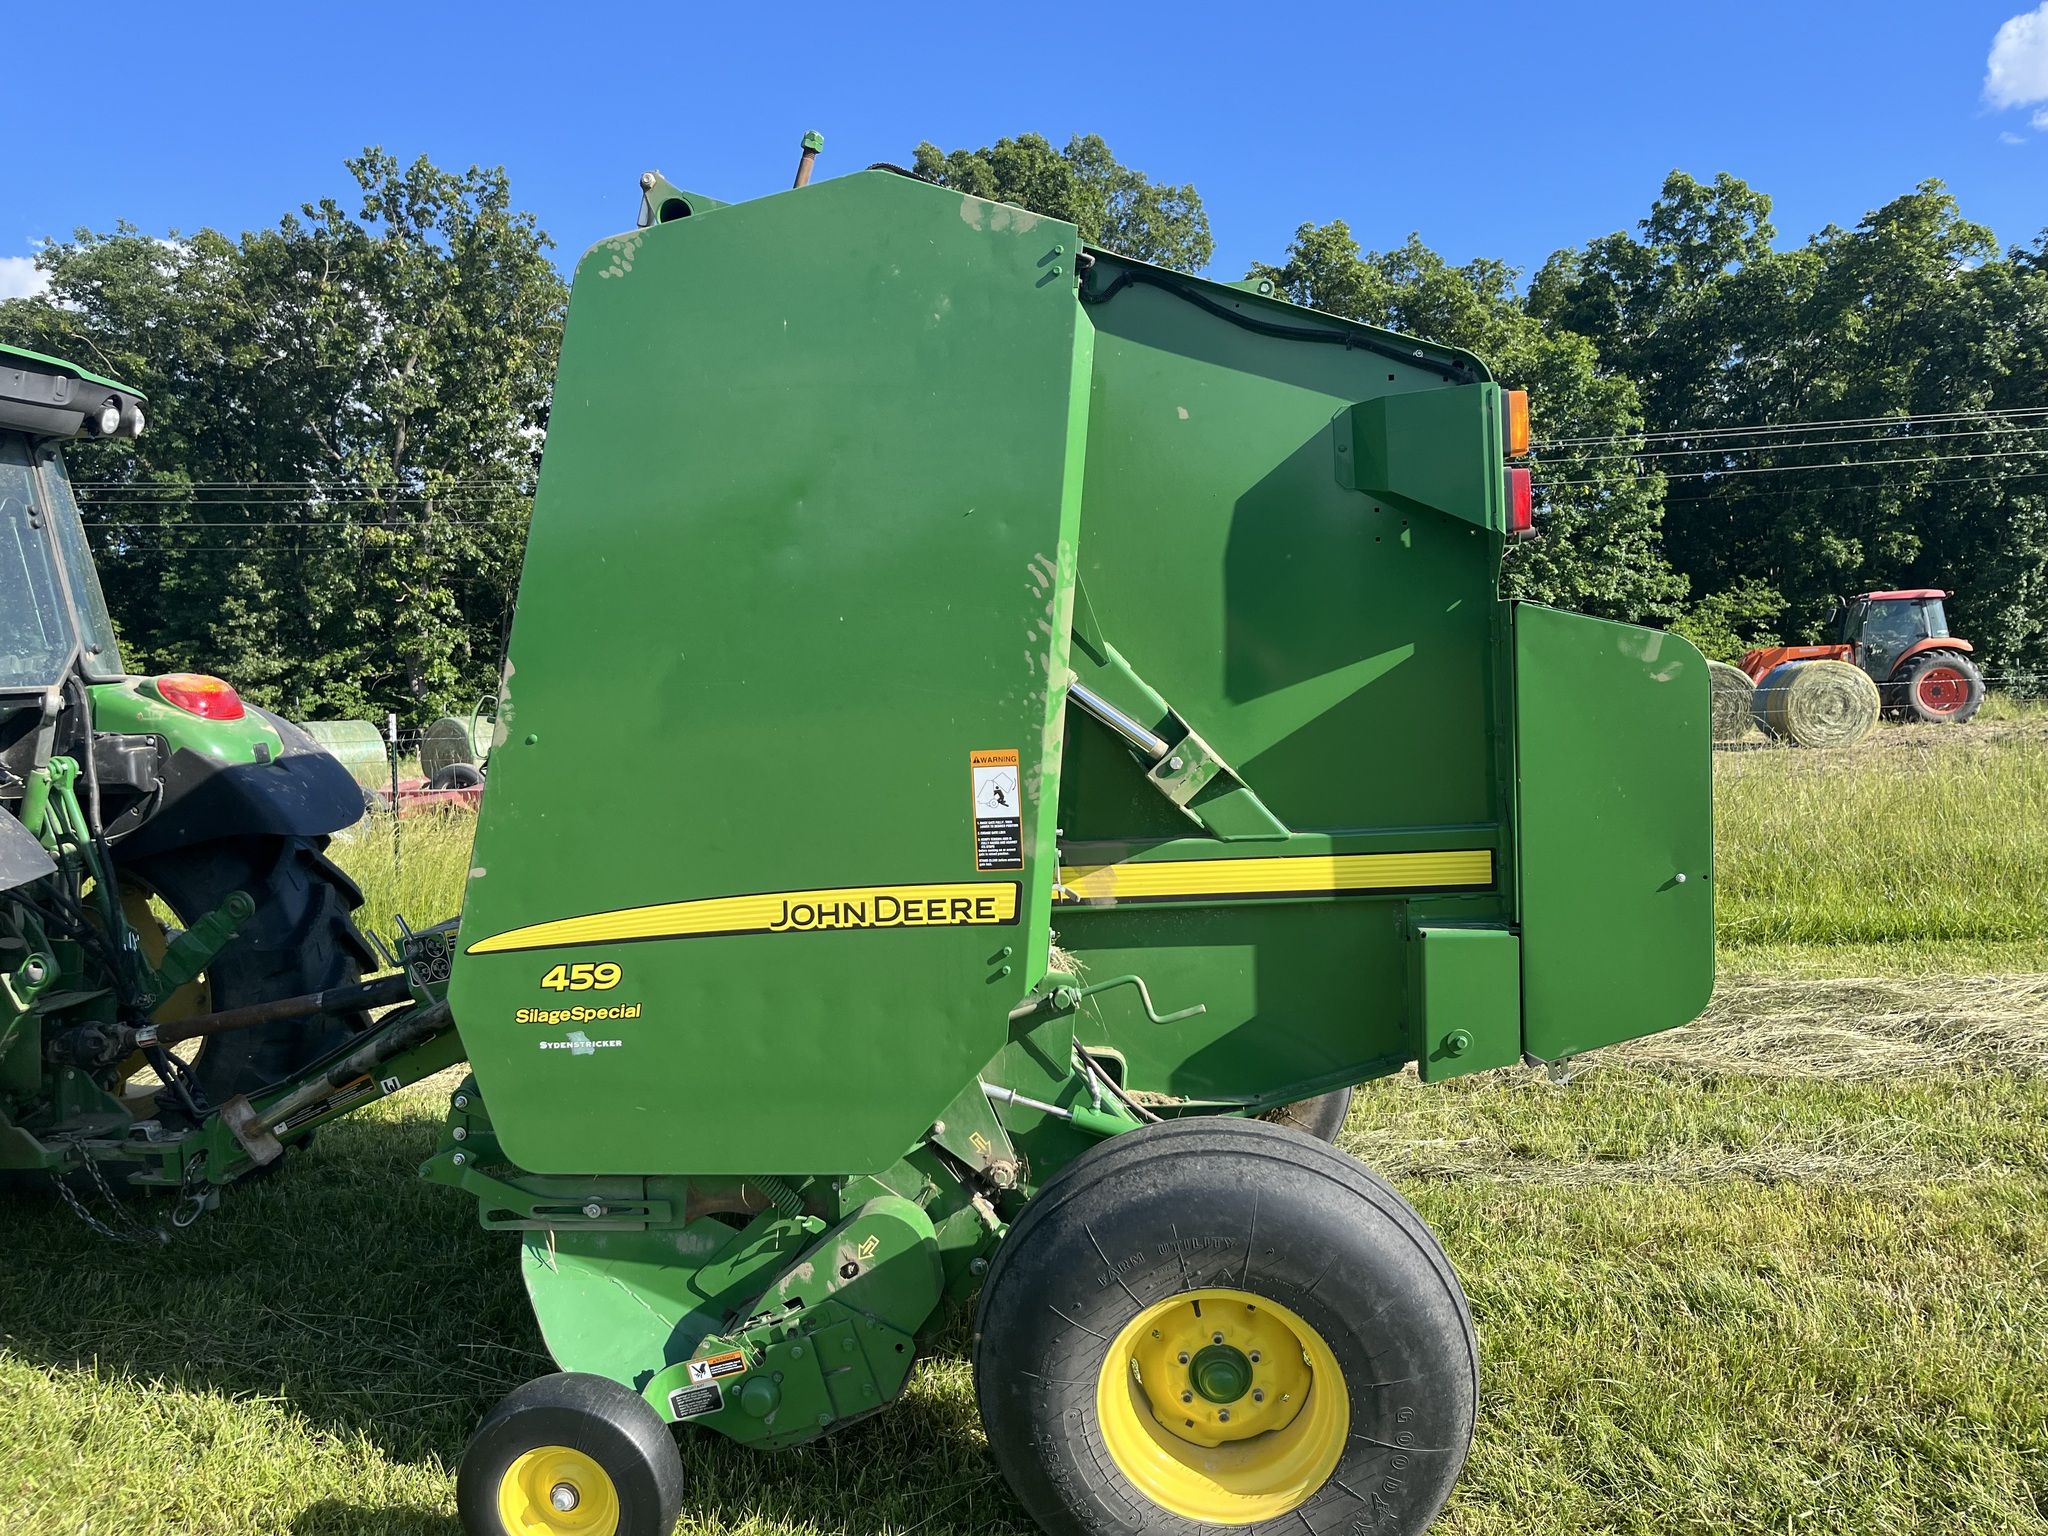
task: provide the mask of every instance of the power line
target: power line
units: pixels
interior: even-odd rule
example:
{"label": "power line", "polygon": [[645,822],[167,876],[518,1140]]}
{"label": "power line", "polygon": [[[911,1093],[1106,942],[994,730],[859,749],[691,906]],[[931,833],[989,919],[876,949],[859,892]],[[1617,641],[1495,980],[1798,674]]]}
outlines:
{"label": "power line", "polygon": [[[2008,474],[1981,472],[1917,481],[1915,490],[1940,485],[1967,484],[2005,485],[2048,478],[2048,471]],[[1745,488],[1744,495],[1751,498],[1779,497],[1820,492],[1880,490],[1888,481],[1880,479],[1843,484],[1806,485],[1773,489]],[[1582,481],[1578,482],[1537,482],[1537,489],[1592,486],[1604,482]],[[1701,498],[1680,496],[1667,503],[1667,508],[1710,505]]]}
{"label": "power line", "polygon": [[1547,439],[1531,444],[1536,449],[1603,445],[1620,442],[1655,442],[1708,438],[1739,437],[1771,433],[1803,433],[1836,429],[1970,421],[1989,421],[2048,415],[2048,406],[1992,409],[1936,414],[1931,413],[1821,419],[1805,422],[1765,423],[1723,428],[1698,426],[1647,433],[1616,434],[1598,437]]}
{"label": "power line", "polygon": [[275,529],[345,533],[411,528],[502,527],[502,522],[494,519],[411,519],[404,521],[300,521],[276,519],[143,521],[84,519],[82,524],[89,529],[124,529],[159,531],[171,533],[186,529],[211,529],[254,530]]}
{"label": "power line", "polygon": [[1873,444],[1905,445],[1964,438],[2001,437],[2010,432],[2028,432],[2048,430],[2048,421],[2028,424],[2008,424],[2002,429],[1996,426],[1980,429],[1957,429],[1946,431],[1802,441],[1797,440],[1757,443],[1740,442],[1728,445],[1683,449],[1667,449],[1638,453],[1590,454],[1575,453],[1564,456],[1585,463],[1634,462],[1684,457],[1746,455],[1777,451],[1802,452],[1818,449]]}
{"label": "power line", "polygon": [[[395,489],[394,485],[358,480],[251,480],[226,479],[179,481],[132,481],[106,480],[90,481],[73,479],[73,488],[87,490],[174,489],[180,486],[262,490],[269,489],[355,490],[379,493]],[[531,481],[504,480],[487,477],[455,477],[437,482],[443,485],[515,489],[531,485]]]}
{"label": "power line", "polygon": [[[1874,467],[1899,464],[1926,465],[1960,461],[2036,457],[2048,454],[2048,447],[1998,452],[1915,456],[1892,458],[1856,458],[1812,464],[1748,466],[1695,472],[1661,474],[1666,481],[1714,480],[1733,477],[1807,472],[1834,469]],[[1536,482],[1554,489],[1590,486],[1605,483],[1599,480]]]}

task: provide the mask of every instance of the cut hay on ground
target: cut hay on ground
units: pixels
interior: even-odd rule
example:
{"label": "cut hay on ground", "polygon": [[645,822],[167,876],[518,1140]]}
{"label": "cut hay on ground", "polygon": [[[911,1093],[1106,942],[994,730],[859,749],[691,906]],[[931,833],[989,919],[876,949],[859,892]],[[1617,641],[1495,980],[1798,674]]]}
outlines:
{"label": "cut hay on ground", "polygon": [[1880,978],[1800,980],[1762,977],[1723,980],[1708,1011],[1696,1024],[1588,1055],[1585,1065],[1611,1064],[1671,1073],[1850,1080],[1968,1067],[2026,1076],[2048,1074],[2048,975],[1990,976],[1957,978]]}

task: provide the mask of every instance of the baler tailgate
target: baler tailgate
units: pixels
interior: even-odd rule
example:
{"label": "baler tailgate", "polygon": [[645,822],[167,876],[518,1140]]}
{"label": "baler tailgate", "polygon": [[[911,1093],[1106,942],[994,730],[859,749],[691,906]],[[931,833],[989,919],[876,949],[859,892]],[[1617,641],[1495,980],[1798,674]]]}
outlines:
{"label": "baler tailgate", "polygon": [[1705,659],[1688,643],[1671,635],[1523,603],[1514,610],[1518,837],[1525,1052],[1545,1061],[1687,1023],[1700,1014],[1711,992],[1714,972],[1709,691]]}

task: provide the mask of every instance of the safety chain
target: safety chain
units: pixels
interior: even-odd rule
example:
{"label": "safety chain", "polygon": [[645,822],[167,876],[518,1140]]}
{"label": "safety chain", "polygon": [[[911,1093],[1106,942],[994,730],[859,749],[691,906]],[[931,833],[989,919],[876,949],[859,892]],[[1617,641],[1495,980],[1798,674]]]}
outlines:
{"label": "safety chain", "polygon": [[97,1159],[87,1156],[82,1161],[93,1184],[122,1225],[117,1228],[96,1217],[77,1196],[64,1173],[53,1171],[53,1180],[62,1201],[84,1225],[101,1237],[114,1242],[161,1245],[170,1242],[170,1235],[159,1228],[146,1225],[128,1214],[101,1172]]}

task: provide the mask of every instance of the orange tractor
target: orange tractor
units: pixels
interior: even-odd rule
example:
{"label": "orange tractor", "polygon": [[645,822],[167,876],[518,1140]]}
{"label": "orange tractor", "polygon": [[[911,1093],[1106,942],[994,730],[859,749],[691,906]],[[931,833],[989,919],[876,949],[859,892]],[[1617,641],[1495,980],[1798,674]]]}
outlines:
{"label": "orange tractor", "polygon": [[1851,663],[1878,684],[1887,714],[1929,723],[1960,723],[1974,716],[1984,697],[1984,679],[1971,657],[1972,643],[1949,634],[1943,599],[1954,594],[1936,588],[1868,592],[1838,605],[1833,618],[1836,644],[1770,647],[1747,651],[1738,667],[1758,684],[1773,670],[1786,663],[1826,660]]}

